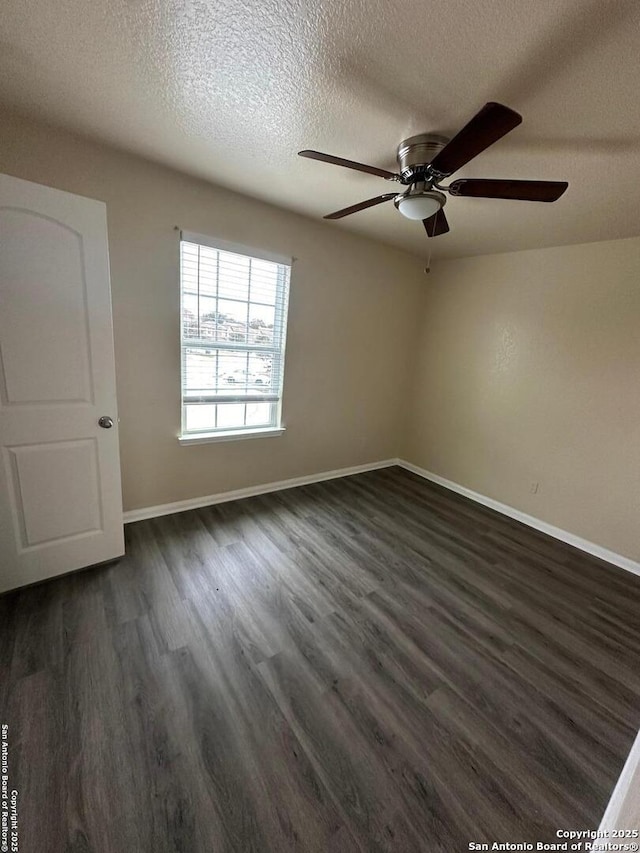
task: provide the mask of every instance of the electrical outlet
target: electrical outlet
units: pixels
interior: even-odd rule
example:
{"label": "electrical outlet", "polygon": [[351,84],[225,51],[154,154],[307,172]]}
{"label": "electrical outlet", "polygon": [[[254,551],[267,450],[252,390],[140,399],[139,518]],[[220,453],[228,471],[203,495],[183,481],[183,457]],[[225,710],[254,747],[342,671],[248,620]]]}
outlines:
{"label": "electrical outlet", "polygon": [[532,482],[531,485],[530,490],[531,494],[537,494],[539,489],[539,483],[537,482]]}

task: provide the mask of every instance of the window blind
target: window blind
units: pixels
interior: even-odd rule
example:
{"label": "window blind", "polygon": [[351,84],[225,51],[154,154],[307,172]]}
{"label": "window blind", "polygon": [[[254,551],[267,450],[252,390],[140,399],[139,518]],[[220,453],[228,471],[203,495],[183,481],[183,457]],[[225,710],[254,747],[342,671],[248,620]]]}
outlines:
{"label": "window blind", "polygon": [[180,243],[182,388],[182,435],[191,435],[258,430],[279,426],[283,380],[290,265],[271,256],[261,257],[242,247],[233,252],[227,243],[217,246],[209,239],[183,235]]}

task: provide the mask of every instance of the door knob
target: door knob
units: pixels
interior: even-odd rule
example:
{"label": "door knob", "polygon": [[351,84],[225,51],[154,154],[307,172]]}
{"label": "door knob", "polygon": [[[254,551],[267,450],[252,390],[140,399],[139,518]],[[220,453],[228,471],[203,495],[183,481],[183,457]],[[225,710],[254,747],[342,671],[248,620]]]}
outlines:
{"label": "door knob", "polygon": [[111,428],[113,425],[113,421],[111,417],[107,416],[101,416],[98,421],[98,425],[102,428],[107,429]]}

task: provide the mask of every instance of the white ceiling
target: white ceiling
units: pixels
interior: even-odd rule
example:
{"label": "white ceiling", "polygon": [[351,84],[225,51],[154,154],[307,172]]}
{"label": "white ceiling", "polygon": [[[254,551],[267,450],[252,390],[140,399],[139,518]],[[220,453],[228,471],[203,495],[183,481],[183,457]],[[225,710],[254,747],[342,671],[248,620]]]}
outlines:
{"label": "white ceiling", "polygon": [[[422,131],[456,132],[487,100],[497,100],[523,113],[524,123],[455,176],[569,180],[569,191],[555,204],[451,198],[446,209],[452,232],[430,241],[436,258],[599,240],[640,234],[640,3],[636,0],[289,0],[3,0],[0,9],[0,71],[3,103],[26,113],[92,136],[248,194],[316,217],[394,188],[380,179],[296,157],[298,149],[311,148],[395,170],[395,149],[400,139]],[[349,229],[420,253],[428,247],[421,224],[402,219],[390,202],[327,226]]]}

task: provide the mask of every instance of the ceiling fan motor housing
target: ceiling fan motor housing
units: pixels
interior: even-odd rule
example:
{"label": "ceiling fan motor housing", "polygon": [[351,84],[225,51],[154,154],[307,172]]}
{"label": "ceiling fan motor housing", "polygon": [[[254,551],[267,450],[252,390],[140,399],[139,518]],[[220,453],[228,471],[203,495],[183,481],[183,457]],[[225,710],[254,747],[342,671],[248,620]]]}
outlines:
{"label": "ceiling fan motor housing", "polygon": [[445,146],[450,141],[447,137],[437,134],[421,134],[402,140],[397,150],[397,160],[403,183],[409,184],[419,180],[425,180],[425,168]]}

